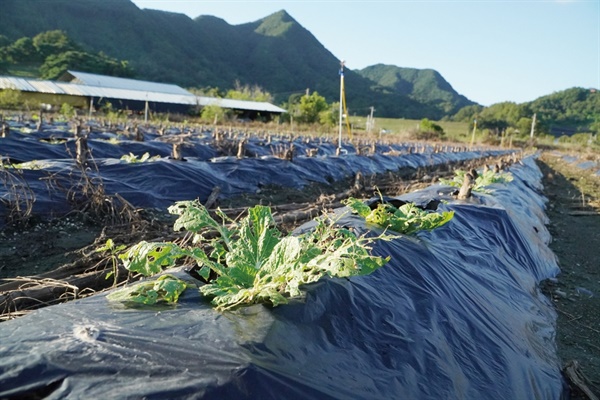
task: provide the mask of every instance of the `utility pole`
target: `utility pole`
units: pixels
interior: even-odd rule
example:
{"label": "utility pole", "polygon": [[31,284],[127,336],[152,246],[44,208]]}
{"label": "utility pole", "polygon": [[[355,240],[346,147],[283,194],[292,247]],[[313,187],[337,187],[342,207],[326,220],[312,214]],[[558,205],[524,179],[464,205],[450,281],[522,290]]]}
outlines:
{"label": "utility pole", "polygon": [[338,149],[338,154],[341,154],[342,136],[342,131],[343,109],[343,101],[344,79],[344,67],[345,61],[341,59],[340,64],[340,72],[339,70],[340,78],[340,91],[339,114],[339,126]]}
{"label": "utility pole", "polygon": [[148,122],[149,107],[148,98],[148,92],[146,95],[145,107],[144,114],[144,121],[146,125]]}
{"label": "utility pole", "polygon": [[530,138],[533,138],[534,136],[536,120],[536,113],[533,114],[531,129],[530,134]]}
{"label": "utility pole", "polygon": [[91,121],[92,117],[92,113],[94,106],[94,101],[92,96],[90,99],[89,111],[88,116],[88,121]]}
{"label": "utility pole", "polygon": [[374,125],[373,115],[375,110],[373,106],[371,106],[370,109],[370,114],[368,118],[367,125],[367,133],[370,134]]}
{"label": "utility pole", "polygon": [[478,120],[474,119],[474,125],[473,129],[471,142],[470,147],[472,150],[474,143],[475,139],[475,135],[477,127],[477,121]]}

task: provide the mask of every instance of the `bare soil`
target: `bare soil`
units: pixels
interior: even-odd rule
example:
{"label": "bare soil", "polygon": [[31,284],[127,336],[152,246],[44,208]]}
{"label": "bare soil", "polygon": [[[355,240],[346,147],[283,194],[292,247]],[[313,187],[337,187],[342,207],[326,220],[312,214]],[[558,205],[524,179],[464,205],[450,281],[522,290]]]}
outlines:
{"label": "bare soil", "polygon": [[580,378],[590,391],[586,393],[571,382],[573,399],[591,399],[593,395],[600,396],[600,177],[594,177],[591,170],[584,170],[567,163],[552,153],[546,153],[538,160],[538,164],[544,175],[543,181],[545,194],[549,200],[547,214],[550,220],[549,229],[553,239],[550,246],[557,257],[561,271],[556,280],[544,282],[542,288],[554,304],[558,315],[556,340],[558,348],[558,354],[567,370],[575,365],[580,374]]}

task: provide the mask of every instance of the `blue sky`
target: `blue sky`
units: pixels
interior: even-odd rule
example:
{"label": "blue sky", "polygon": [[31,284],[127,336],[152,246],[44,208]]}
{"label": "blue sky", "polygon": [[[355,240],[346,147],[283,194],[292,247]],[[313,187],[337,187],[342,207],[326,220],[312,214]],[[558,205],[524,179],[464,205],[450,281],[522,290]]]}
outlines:
{"label": "blue sky", "polygon": [[520,103],[572,87],[600,88],[600,0],[394,0],[371,1],[335,0],[260,1],[246,0],[132,0],[140,8],[148,8],[183,13],[193,18],[202,15],[216,16],[233,25],[256,21],[280,10],[285,10],[337,58],[346,60],[346,68],[357,69],[380,63],[403,67],[436,69],[461,94],[485,106],[504,101]]}

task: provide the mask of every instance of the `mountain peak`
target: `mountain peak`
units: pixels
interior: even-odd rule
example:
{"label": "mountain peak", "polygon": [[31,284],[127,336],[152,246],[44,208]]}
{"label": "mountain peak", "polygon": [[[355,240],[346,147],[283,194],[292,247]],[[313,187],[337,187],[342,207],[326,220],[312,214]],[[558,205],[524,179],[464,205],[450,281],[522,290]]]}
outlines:
{"label": "mountain peak", "polygon": [[258,21],[257,22],[258,25],[255,30],[256,33],[261,35],[268,36],[280,36],[284,34],[290,30],[294,26],[298,24],[285,10],[281,10]]}

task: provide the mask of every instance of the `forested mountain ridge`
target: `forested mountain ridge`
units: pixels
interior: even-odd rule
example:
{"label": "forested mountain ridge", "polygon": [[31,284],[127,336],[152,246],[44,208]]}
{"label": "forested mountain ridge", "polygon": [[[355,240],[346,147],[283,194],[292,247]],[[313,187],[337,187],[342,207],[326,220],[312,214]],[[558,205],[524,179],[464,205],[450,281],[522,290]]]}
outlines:
{"label": "forested mountain ridge", "polygon": [[407,96],[417,101],[440,108],[449,114],[455,114],[460,108],[475,104],[465,97],[457,93],[447,81],[437,71],[430,69],[403,68],[391,65],[378,64],[356,71],[362,76],[371,80],[386,90]]}
{"label": "forested mountain ridge", "polygon": [[596,134],[600,133],[600,92],[592,88],[574,87],[543,96],[533,101],[519,104],[512,102],[497,103],[485,108],[477,105],[464,107],[452,118],[456,121],[471,122],[476,119],[478,128],[488,129],[498,134],[510,130],[524,134],[529,134],[533,121],[533,116],[536,115],[535,128],[538,133],[547,133],[556,136],[569,136],[579,133],[589,133]]}
{"label": "forested mountain ridge", "polygon": [[[216,17],[204,16],[192,19],[186,15],[146,9],[141,10],[129,0],[2,0],[2,12],[0,16],[0,34],[13,41],[23,37],[33,37],[44,31],[61,30],[90,53],[101,52],[111,58],[127,61],[136,78],[176,84],[186,87],[217,87],[221,89],[233,88],[236,83],[243,85],[258,85],[273,95],[275,103],[281,103],[294,94],[316,91],[332,103],[339,98],[339,60],[308,31],[283,10],[257,21],[234,26]],[[415,79],[410,81],[415,90],[411,92],[384,85],[365,76],[359,71],[345,70],[347,108],[351,114],[366,115],[370,106],[375,106],[378,116],[439,119],[453,114],[462,106],[476,104],[457,94],[436,71],[431,78],[431,72],[415,75]]]}

